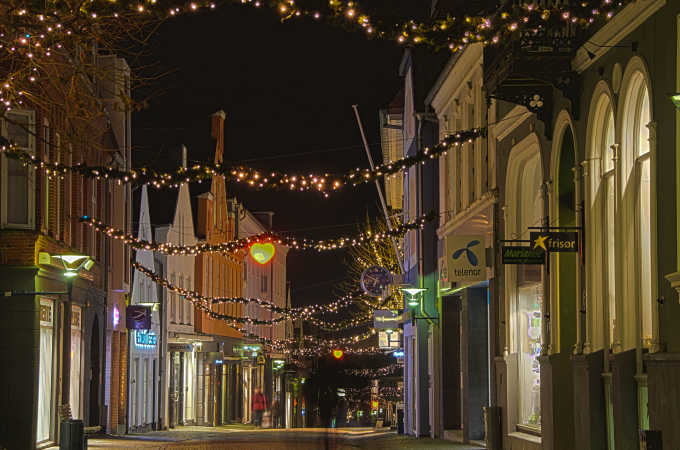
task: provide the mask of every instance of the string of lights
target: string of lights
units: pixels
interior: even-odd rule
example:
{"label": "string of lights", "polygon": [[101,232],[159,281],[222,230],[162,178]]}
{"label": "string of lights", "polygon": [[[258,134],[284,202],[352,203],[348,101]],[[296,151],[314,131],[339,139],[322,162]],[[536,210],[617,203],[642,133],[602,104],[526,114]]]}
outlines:
{"label": "string of lights", "polygon": [[344,372],[350,375],[363,377],[370,378],[377,378],[394,375],[399,373],[403,371],[403,364],[394,363],[387,366],[376,368],[348,369]]}
{"label": "string of lights", "polygon": [[86,216],[81,217],[80,221],[111,238],[121,240],[127,245],[137,250],[148,250],[170,255],[194,255],[204,253],[232,253],[247,248],[256,243],[268,243],[284,245],[294,250],[328,251],[358,246],[371,241],[380,241],[393,237],[400,237],[410,230],[421,228],[428,222],[436,218],[436,214],[431,212],[408,223],[398,225],[394,229],[377,232],[368,232],[349,237],[345,236],[326,240],[315,240],[281,235],[275,232],[266,232],[251,236],[217,244],[201,243],[194,245],[178,245],[167,243],[155,243],[136,237],[117,228],[106,225],[92,217]]}
{"label": "string of lights", "polygon": [[30,94],[31,85],[37,85],[42,61],[51,59],[53,54],[64,48],[73,48],[77,42],[93,39],[96,35],[92,30],[107,29],[112,36],[124,37],[127,26],[146,21],[157,22],[184,14],[214,10],[219,6],[227,4],[239,4],[256,8],[274,9],[284,21],[297,18],[304,18],[336,24],[355,30],[362,30],[367,37],[389,39],[401,45],[427,46],[436,49],[447,48],[455,52],[472,43],[491,45],[507,41],[513,34],[525,32],[534,33],[567,25],[585,27],[612,19],[616,10],[636,0],[609,0],[574,2],[554,2],[548,7],[537,2],[505,2],[495,11],[482,15],[453,16],[423,21],[411,19],[391,23],[377,16],[372,17],[355,1],[328,0],[309,7],[308,2],[291,0],[186,0],[140,1],[119,0],[114,2],[53,2],[48,9],[27,7],[26,2],[10,1],[2,14],[11,19],[0,24],[0,53],[0,57],[12,58],[17,69],[1,83],[0,104],[7,109],[22,104],[26,93]]}
{"label": "string of lights", "polygon": [[177,293],[183,298],[191,302],[200,309],[208,313],[212,318],[224,320],[236,324],[242,324],[246,323],[260,325],[272,325],[291,318],[294,314],[283,310],[281,316],[273,319],[267,320],[256,319],[248,317],[241,317],[228,315],[215,312],[210,307],[210,305],[227,302],[241,304],[248,304],[252,302],[258,303],[259,305],[273,310],[276,306],[264,300],[258,299],[232,298],[227,299],[221,298],[216,300],[210,297],[204,296],[194,291],[190,291],[179,287],[170,282],[166,279],[156,274],[139,263],[134,261],[132,267],[150,279],[155,283],[160,285],[172,292]]}
{"label": "string of lights", "polygon": [[305,320],[322,329],[336,331],[372,324],[373,322],[373,311],[367,311],[360,314],[349,319],[338,321],[329,321],[312,317],[305,318],[307,319]]}
{"label": "string of lights", "polygon": [[[193,299],[202,302],[207,305],[212,305],[225,303],[248,304],[254,303],[266,310],[282,315],[291,320],[302,318],[309,320],[313,314],[328,312],[336,312],[355,303],[357,299],[361,298],[364,294],[358,291],[339,298],[332,302],[324,304],[316,304],[292,308],[283,308],[267,300],[258,298],[226,297],[210,297],[204,296],[194,291],[188,290],[177,286],[167,279],[155,273],[137,262],[133,262],[132,267],[156,283],[162,286],[172,292],[180,295],[188,299]],[[252,322],[258,324],[271,324],[269,323],[260,323]]]}
{"label": "string of lights", "polygon": [[89,166],[84,164],[68,165],[56,161],[48,163],[37,156],[6,142],[0,149],[5,155],[19,160],[25,165],[30,165],[42,171],[49,177],[62,177],[69,172],[88,178],[112,180],[121,183],[147,184],[156,188],[177,187],[184,183],[196,182],[200,183],[215,176],[222,176],[233,183],[240,184],[262,190],[275,190],[306,191],[315,190],[328,197],[330,191],[335,191],[344,186],[355,186],[373,181],[382,177],[392,175],[415,165],[446,154],[449,149],[458,147],[467,142],[486,136],[487,127],[455,132],[449,135],[433,147],[426,147],[415,154],[398,160],[381,164],[372,169],[354,169],[343,175],[332,175],[328,173],[321,175],[297,175],[274,172],[263,172],[253,168],[243,166],[232,168],[219,164],[207,163],[196,164],[188,168],[180,167],[171,172],[160,172],[153,168],[143,167],[128,171],[108,166]]}

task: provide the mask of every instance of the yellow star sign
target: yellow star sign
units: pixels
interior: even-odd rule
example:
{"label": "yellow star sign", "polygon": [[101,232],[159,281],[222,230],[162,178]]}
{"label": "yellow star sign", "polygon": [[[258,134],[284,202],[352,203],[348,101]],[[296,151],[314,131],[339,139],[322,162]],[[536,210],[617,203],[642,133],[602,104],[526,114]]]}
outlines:
{"label": "yellow star sign", "polygon": [[549,237],[550,236],[540,236],[535,239],[533,249],[535,249],[539,247],[544,249],[546,252],[547,250],[545,242]]}

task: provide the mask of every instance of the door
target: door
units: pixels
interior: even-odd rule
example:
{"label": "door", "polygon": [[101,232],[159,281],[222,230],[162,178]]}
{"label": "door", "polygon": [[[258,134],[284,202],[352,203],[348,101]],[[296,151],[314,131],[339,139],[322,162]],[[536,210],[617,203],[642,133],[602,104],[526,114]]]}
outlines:
{"label": "door", "polygon": [[178,352],[172,352],[170,359],[170,385],[168,397],[169,405],[169,426],[173,428],[178,425],[178,399],[179,369]]}

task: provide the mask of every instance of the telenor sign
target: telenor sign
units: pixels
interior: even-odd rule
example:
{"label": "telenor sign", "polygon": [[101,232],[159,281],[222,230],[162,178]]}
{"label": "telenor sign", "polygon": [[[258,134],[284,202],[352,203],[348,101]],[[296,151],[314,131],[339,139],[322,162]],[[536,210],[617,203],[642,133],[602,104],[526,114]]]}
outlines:
{"label": "telenor sign", "polygon": [[469,236],[459,235],[454,235],[446,237],[446,260],[448,276],[449,281],[458,283],[479,282],[487,279],[486,266],[486,253],[484,235],[478,235]]}

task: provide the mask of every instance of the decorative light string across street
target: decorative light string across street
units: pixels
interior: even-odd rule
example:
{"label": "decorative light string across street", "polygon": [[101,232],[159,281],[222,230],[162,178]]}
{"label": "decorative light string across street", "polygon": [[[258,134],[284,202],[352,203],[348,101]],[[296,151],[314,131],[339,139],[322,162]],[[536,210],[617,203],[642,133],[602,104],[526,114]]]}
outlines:
{"label": "decorative light string across street", "polygon": [[269,243],[283,245],[295,250],[302,250],[329,251],[361,245],[371,241],[380,241],[394,236],[398,237],[403,236],[406,232],[420,228],[436,217],[436,213],[431,212],[405,224],[400,224],[391,230],[387,230],[377,233],[361,233],[355,236],[341,237],[325,240],[315,240],[281,235],[275,232],[266,232],[252,236],[216,244],[203,243],[185,246],[166,243],[154,243],[136,237],[119,229],[106,225],[92,217],[86,216],[81,217],[80,221],[92,227],[97,231],[104,233],[110,238],[122,240],[126,245],[138,250],[148,250],[170,255],[212,253],[232,253],[247,248],[256,243]]}
{"label": "decorative light string across street", "polygon": [[228,181],[261,190],[317,191],[327,197],[329,193],[348,185],[353,186],[371,182],[382,177],[400,172],[415,165],[446,154],[449,150],[471,142],[478,138],[486,136],[487,127],[454,132],[433,147],[426,147],[415,154],[398,160],[381,164],[372,169],[354,169],[343,175],[334,175],[327,173],[320,175],[309,174],[305,175],[288,174],[276,172],[266,172],[245,166],[233,167],[210,163],[196,164],[188,168],[180,167],[171,172],[161,172],[149,167],[142,167],[128,171],[106,166],[68,165],[57,162],[47,162],[36,156],[16,147],[9,142],[5,142],[0,151],[9,157],[15,158],[44,172],[50,177],[62,177],[69,173],[75,174],[88,178],[113,180],[122,183],[146,184],[158,188],[171,187],[176,188],[185,183],[200,182],[210,179],[214,176],[224,176]]}
{"label": "decorative light string across street", "polygon": [[[354,303],[357,299],[365,294],[358,292],[344,296],[330,303],[324,304],[317,304],[293,308],[282,308],[274,304],[267,300],[256,298],[226,297],[208,297],[194,291],[188,290],[177,286],[165,278],[153,272],[137,262],[133,262],[132,267],[156,283],[166,288],[172,292],[177,293],[195,304],[199,303],[204,306],[226,303],[247,304],[254,303],[263,308],[273,313],[280,314],[281,317],[271,320],[266,320],[246,319],[232,316],[225,316],[227,320],[231,320],[239,322],[242,319],[244,323],[251,323],[263,325],[271,325],[279,322],[283,320],[292,320],[300,318],[305,318],[309,319],[313,314],[324,312],[336,312],[340,309],[349,306]],[[212,312],[209,308],[206,311]]]}
{"label": "decorative light string across street", "polygon": [[483,15],[452,16],[424,21],[409,19],[390,23],[381,19],[379,13],[371,16],[355,1],[332,0],[313,2],[314,6],[307,6],[310,2],[290,0],[193,0],[135,1],[119,0],[117,1],[55,2],[47,8],[34,9],[19,1],[9,1],[3,14],[10,18],[0,30],[0,57],[12,57],[18,69],[1,84],[4,88],[0,95],[2,104],[10,107],[22,102],[22,87],[38,82],[40,61],[52,58],[53,54],[63,48],[69,48],[80,42],[93,39],[98,34],[92,30],[105,29],[118,38],[124,37],[124,24],[139,22],[159,22],[178,15],[216,9],[219,5],[236,4],[274,9],[283,21],[296,18],[307,18],[341,25],[364,32],[366,36],[392,40],[402,45],[420,45],[457,51],[471,43],[498,44],[514,33],[527,32],[537,33],[552,27],[562,27],[566,24],[582,27],[611,19],[619,8],[635,0],[598,0],[569,3],[556,2],[549,8],[539,6],[539,2],[506,2],[496,10]]}

